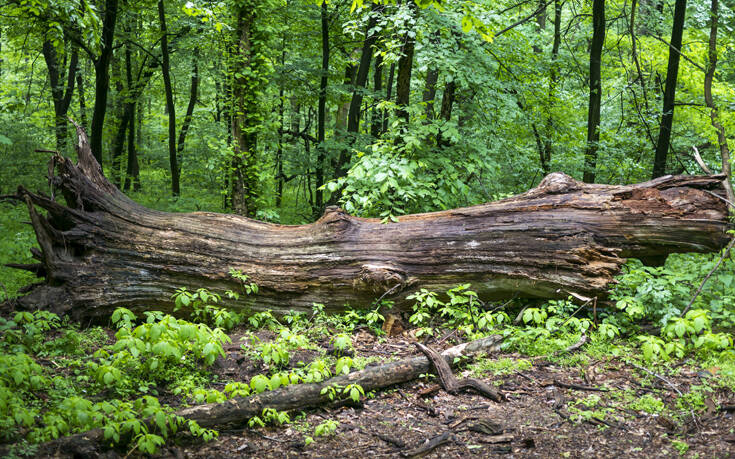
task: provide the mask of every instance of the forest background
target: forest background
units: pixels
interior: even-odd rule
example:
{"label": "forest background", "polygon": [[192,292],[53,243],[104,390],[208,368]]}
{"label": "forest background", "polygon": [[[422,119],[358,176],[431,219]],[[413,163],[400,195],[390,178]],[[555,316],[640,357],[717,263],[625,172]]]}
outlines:
{"label": "forest background", "polygon": [[[238,0],[185,2],[125,0],[1,0],[0,5],[0,195],[12,194],[20,183],[30,189],[49,189],[44,173],[51,150],[74,158],[75,135],[67,116],[86,127],[92,150],[109,178],[135,200],[148,207],[175,212],[203,210],[235,213],[275,223],[297,224],[315,221],[328,205],[339,205],[352,215],[392,220],[404,214],[454,208],[496,200],[533,188],[549,172],[560,171],[585,182],[626,184],[669,174],[701,174],[704,167],[729,174],[729,149],[735,130],[735,3],[729,0],[622,0],[401,1],[395,2]],[[664,267],[651,268],[632,263],[615,298],[631,320],[645,320],[665,329],[688,307],[706,312],[708,331],[729,331],[735,321],[732,290],[735,268],[729,259],[719,266],[718,255],[674,255]],[[0,210],[0,263],[28,263],[34,239],[24,208],[2,200]],[[32,275],[0,266],[0,299],[12,298]],[[638,342],[648,357],[685,351],[669,345],[684,334]],[[699,282],[718,263],[719,270],[692,306],[689,302]],[[712,349],[732,352],[732,338],[723,337]],[[631,324],[615,323],[615,336]]]}

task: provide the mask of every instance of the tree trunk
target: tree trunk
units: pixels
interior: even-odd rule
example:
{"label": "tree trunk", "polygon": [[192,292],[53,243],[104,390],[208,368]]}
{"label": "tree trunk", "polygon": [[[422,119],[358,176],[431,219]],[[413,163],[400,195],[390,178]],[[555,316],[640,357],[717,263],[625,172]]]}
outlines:
{"label": "tree trunk", "polygon": [[93,154],[98,163],[102,168],[102,142],[104,122],[106,116],[108,92],[109,88],[109,68],[113,53],[113,44],[118,8],[118,0],[105,0],[105,8],[102,26],[101,49],[100,54],[94,59],[95,77],[95,101],[91,126],[91,136],[90,141]]}
{"label": "tree trunk", "polygon": [[326,152],[325,149],[326,113],[327,92],[329,71],[330,50],[329,45],[329,23],[328,6],[326,0],[323,0],[320,10],[321,22],[322,54],[321,74],[318,101],[317,128],[317,163],[315,167],[316,171],[316,207],[321,210],[324,204],[323,195],[323,191],[321,187],[324,183],[324,173]]}
{"label": "tree trunk", "polygon": [[70,104],[74,88],[78,62],[78,50],[74,45],[69,62],[69,68],[66,74],[66,83],[63,82],[64,76],[63,70],[60,67],[56,50],[53,45],[49,40],[44,40],[42,47],[42,52],[47,66],[52,96],[52,100],[54,108],[55,122],[56,150],[61,153],[65,153],[67,138],[67,114]]}
{"label": "tree trunk", "polygon": [[589,83],[590,87],[587,130],[587,148],[586,146],[583,180],[588,183],[594,183],[595,179],[598,148],[600,133],[601,87],[601,58],[605,37],[605,0],[593,0],[593,34],[590,55],[590,72]]}
{"label": "tree trunk", "polygon": [[232,97],[231,130],[234,143],[232,163],[232,190],[231,195],[233,211],[241,215],[255,215],[256,209],[255,197],[258,178],[256,163],[257,139],[256,129],[262,122],[261,109],[258,96],[265,82],[263,72],[265,57],[262,53],[262,31],[258,30],[256,22],[259,11],[257,2],[248,1],[239,5],[237,9],[236,55],[234,57],[233,68],[235,72],[232,84]]}
{"label": "tree trunk", "polygon": [[[182,124],[177,143],[176,154],[177,163],[180,171],[182,164],[181,165],[184,150],[186,137],[192,122],[194,109],[197,101],[200,78],[198,63],[199,57],[199,48],[195,46],[192,55],[192,69],[191,78],[189,99],[184,119]],[[180,176],[180,172],[176,175]]]}
{"label": "tree trunk", "polygon": [[180,165],[177,157],[176,138],[176,120],[175,107],[170,72],[169,50],[168,43],[168,34],[165,16],[164,1],[158,0],[158,12],[161,36],[161,45],[162,59],[161,66],[165,90],[166,110],[168,117],[168,139],[169,159],[171,175],[171,189],[174,196],[180,195]]}
{"label": "tree trunk", "polygon": [[727,197],[730,202],[735,203],[735,195],[732,188],[732,181],[730,162],[730,152],[724,127],[719,120],[719,113],[714,101],[712,94],[712,83],[715,75],[718,57],[717,50],[717,39],[719,15],[719,0],[711,0],[711,22],[708,49],[708,65],[704,80],[704,93],[705,103],[710,110],[711,123],[717,134],[722,166],[722,172],[728,177],[725,182],[725,186]]}
{"label": "tree trunk", "polygon": [[[29,294],[17,300],[21,307],[44,308],[78,318],[104,320],[120,305],[138,311],[152,309],[171,311],[174,305],[171,296],[179,286],[202,287],[221,293],[242,287],[228,273],[232,267],[248,275],[261,289],[256,296],[241,295],[239,300],[224,299],[225,305],[242,310],[310,311],[314,302],[324,303],[329,311],[366,306],[386,292],[399,308],[411,305],[404,298],[417,288],[440,289],[469,282],[484,300],[516,296],[553,298],[566,297],[570,292],[602,297],[627,257],[661,256],[674,252],[714,252],[727,244],[728,212],[721,197],[723,176],[667,176],[641,184],[622,186],[584,184],[558,172],[550,175],[529,192],[497,202],[441,212],[403,216],[398,223],[384,224],[378,219],[355,218],[332,206],[313,225],[287,226],[264,223],[238,216],[209,213],[171,214],[147,209],[130,200],[106,180],[92,155],[83,130],[78,128],[78,166],[56,154],[52,159],[58,173],[51,182],[60,187],[68,207],[20,187],[18,197],[27,203],[41,251],[35,251],[39,264],[19,266],[47,279],[29,289]],[[48,210],[47,218],[37,213],[35,205]]]}
{"label": "tree trunk", "polygon": [[667,156],[670,145],[671,133],[674,111],[674,106],[680,55],[686,10],[686,0],[676,0],[673,25],[670,45],[662,114],[659,135],[655,155],[652,175],[652,179],[665,175]]}
{"label": "tree trunk", "polygon": [[376,98],[372,112],[371,125],[370,131],[373,138],[377,138],[381,135],[382,121],[382,113],[378,106],[378,101],[381,98],[383,77],[383,61],[381,53],[377,53],[374,65],[373,82],[373,90],[376,96]]}
{"label": "tree trunk", "polygon": [[[398,62],[398,71],[396,87],[396,104],[397,106],[396,115],[407,123],[409,122],[409,115],[408,108],[410,97],[411,78],[415,45],[415,31],[410,30],[405,33],[402,52]],[[416,5],[414,0],[408,0],[408,6],[409,10],[414,16],[416,13]]]}

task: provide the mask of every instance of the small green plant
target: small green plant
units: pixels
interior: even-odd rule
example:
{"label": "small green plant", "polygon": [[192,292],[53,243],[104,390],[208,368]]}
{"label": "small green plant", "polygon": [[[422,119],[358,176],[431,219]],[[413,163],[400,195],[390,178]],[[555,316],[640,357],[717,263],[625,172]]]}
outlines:
{"label": "small green plant", "polygon": [[198,289],[194,292],[190,292],[184,287],[180,287],[173,296],[175,303],[174,312],[186,307],[191,309],[190,315],[193,320],[202,323],[208,324],[214,327],[230,329],[239,324],[242,320],[242,316],[234,311],[230,311],[221,307],[215,305],[221,301],[220,295],[211,292],[203,288]]}
{"label": "small green plant", "polygon": [[336,420],[328,419],[316,426],[314,430],[314,437],[320,437],[329,436],[335,433],[337,428],[339,424]]}

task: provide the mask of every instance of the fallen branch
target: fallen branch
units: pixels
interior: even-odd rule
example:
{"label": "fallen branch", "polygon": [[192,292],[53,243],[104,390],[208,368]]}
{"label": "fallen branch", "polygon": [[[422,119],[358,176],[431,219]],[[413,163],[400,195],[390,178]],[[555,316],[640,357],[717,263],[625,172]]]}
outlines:
{"label": "fallen branch", "polygon": [[450,394],[455,395],[462,390],[472,389],[480,394],[497,402],[505,400],[503,395],[485,383],[477,379],[471,378],[467,378],[460,380],[456,378],[453,374],[450,366],[444,358],[436,351],[418,342],[415,344],[420,351],[426,355],[436,372],[442,387]]}
{"label": "fallen branch", "polygon": [[[189,420],[195,420],[200,426],[208,428],[234,423],[241,424],[253,417],[262,415],[264,409],[269,408],[279,411],[286,411],[339,403],[341,400],[331,400],[323,389],[336,386],[345,387],[352,384],[360,385],[365,392],[381,389],[394,385],[410,381],[431,370],[431,363],[425,356],[418,356],[365,369],[317,383],[291,385],[245,397],[237,397],[222,403],[202,404],[179,410],[175,414]],[[454,365],[457,357],[498,351],[502,338],[499,334],[455,346],[444,351],[441,356],[448,367]],[[45,449],[70,451],[78,449],[81,445],[101,442],[104,434],[100,428],[91,431],[60,438],[48,443]],[[148,419],[145,422],[153,426],[153,419]]]}

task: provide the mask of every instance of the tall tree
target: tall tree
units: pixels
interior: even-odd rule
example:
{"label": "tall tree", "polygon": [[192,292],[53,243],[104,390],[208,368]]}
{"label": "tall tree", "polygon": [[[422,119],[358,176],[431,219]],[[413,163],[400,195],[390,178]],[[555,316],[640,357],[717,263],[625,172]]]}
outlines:
{"label": "tall tree", "polygon": [[601,63],[602,51],[605,39],[605,0],[593,0],[593,34],[590,49],[589,72],[589,97],[587,131],[587,144],[585,155],[583,181],[587,183],[594,183],[596,175],[596,170],[600,133],[601,91]]}
{"label": "tall tree", "polygon": [[[410,100],[411,76],[412,72],[416,33],[412,26],[406,25],[406,32],[402,38],[403,44],[398,64],[396,91],[397,116],[408,123],[409,119],[408,107]],[[411,16],[415,17],[417,9],[416,3],[412,0],[408,0],[408,6]]]}
{"label": "tall tree", "polygon": [[658,140],[655,155],[652,173],[652,178],[656,178],[665,174],[668,151],[670,147],[671,134],[674,112],[674,107],[680,57],[680,53],[684,28],[686,11],[686,0],[676,0],[674,14],[669,52],[666,80],[663,102],[663,106]]}
{"label": "tall tree", "polygon": [[732,203],[735,203],[735,194],[732,187],[730,160],[730,152],[724,127],[720,121],[719,116],[719,112],[715,104],[712,93],[712,85],[715,75],[718,60],[717,41],[719,17],[719,0],[711,0],[710,15],[710,31],[708,45],[708,62],[707,69],[704,80],[704,93],[705,103],[710,110],[710,115],[711,123],[717,134],[718,143],[720,151],[722,170],[727,176],[725,183],[725,188],[728,200]]}
{"label": "tall tree", "polygon": [[323,192],[321,188],[324,183],[324,172],[326,151],[325,147],[326,115],[327,90],[328,82],[330,53],[329,40],[329,21],[328,6],[326,0],[323,0],[320,8],[322,56],[321,70],[318,100],[317,129],[317,146],[316,183],[316,207],[320,211],[323,206]]}
{"label": "tall tree", "polygon": [[232,101],[231,126],[233,145],[231,188],[232,211],[241,215],[255,216],[256,204],[255,198],[258,178],[256,155],[258,129],[262,126],[263,117],[259,94],[268,81],[265,74],[266,60],[266,38],[264,29],[259,26],[258,22],[265,14],[266,3],[258,0],[239,0],[235,7],[235,43],[231,67],[233,74],[231,92]]}
{"label": "tall tree", "polygon": [[166,110],[168,114],[168,139],[169,161],[171,177],[171,191],[174,196],[180,195],[180,167],[177,156],[176,141],[176,116],[173,92],[170,73],[170,61],[168,41],[168,31],[166,22],[164,0],[158,0],[158,13],[161,36],[161,51],[162,55],[161,68],[164,82],[166,105]]}
{"label": "tall tree", "polygon": [[58,57],[56,48],[49,38],[45,38],[42,47],[42,53],[47,66],[55,117],[56,150],[60,152],[64,152],[66,148],[67,136],[67,114],[71,101],[76,79],[76,75],[78,63],[78,48],[72,45],[71,56],[68,60],[69,64],[68,70],[64,72]]}
{"label": "tall tree", "polygon": [[102,168],[102,146],[104,121],[106,116],[109,87],[109,69],[113,54],[115,33],[118,11],[118,0],[104,0],[104,6],[100,47],[99,53],[89,52],[95,68],[95,101],[91,125],[90,140],[90,147],[95,158]]}

